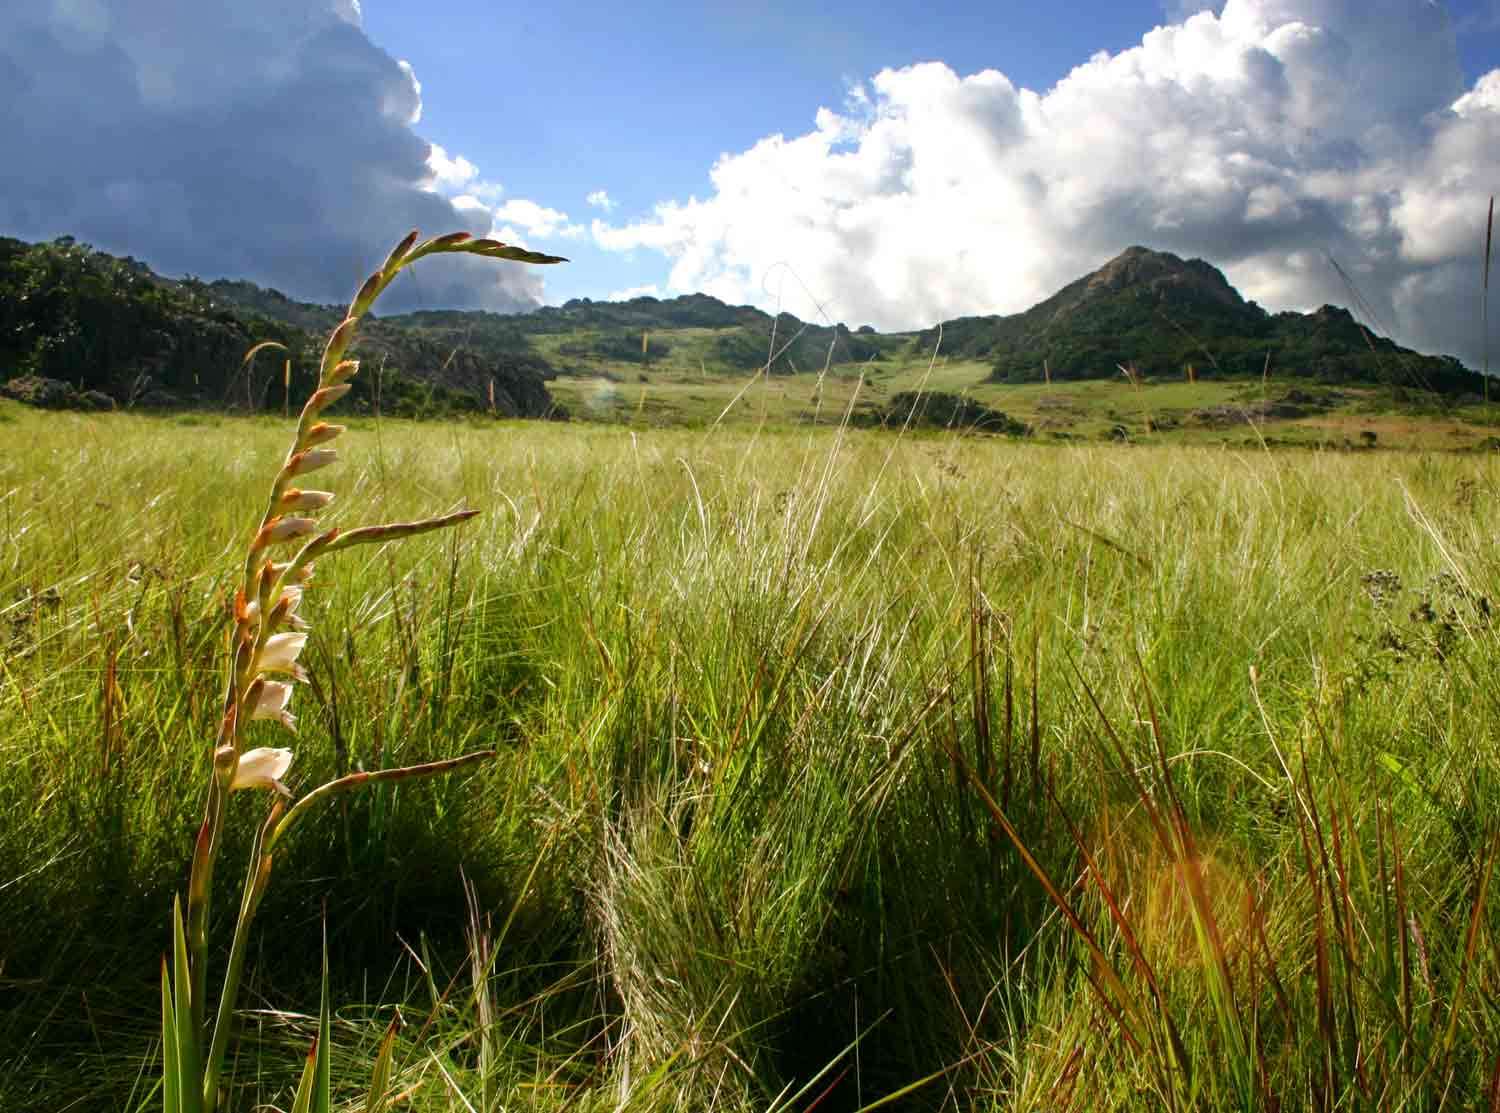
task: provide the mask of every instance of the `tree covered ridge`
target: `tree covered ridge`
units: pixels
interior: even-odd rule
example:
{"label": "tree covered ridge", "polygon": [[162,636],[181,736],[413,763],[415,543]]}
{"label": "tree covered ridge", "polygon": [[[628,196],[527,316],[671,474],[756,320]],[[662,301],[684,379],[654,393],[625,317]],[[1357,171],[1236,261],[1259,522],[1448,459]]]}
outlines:
{"label": "tree covered ridge", "polygon": [[[125,407],[227,406],[260,409],[299,404],[309,394],[326,330],[343,317],[341,308],[306,305],[251,284],[164,279],[138,260],[113,256],[66,238],[36,245],[0,236],[0,384],[25,379],[59,381],[76,393],[92,392]],[[510,416],[550,416],[558,411],[544,384],[552,369],[518,337],[448,348],[441,337],[382,321],[370,321],[354,348],[372,371],[355,379],[352,401],[356,408],[410,416],[490,408],[492,384],[495,410]],[[268,351],[246,366],[245,352],[265,340],[282,344],[286,352]],[[290,397],[285,399],[284,360],[291,360]]]}

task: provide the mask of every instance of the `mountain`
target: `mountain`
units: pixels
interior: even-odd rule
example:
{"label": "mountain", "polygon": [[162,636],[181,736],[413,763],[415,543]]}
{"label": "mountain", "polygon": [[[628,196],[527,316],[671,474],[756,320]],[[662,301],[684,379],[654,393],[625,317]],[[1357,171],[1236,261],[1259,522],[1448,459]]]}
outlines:
{"label": "mountain", "polygon": [[[164,278],[136,259],[113,257],[66,238],[38,245],[0,237],[0,391],[46,404],[282,407],[284,358],[292,359],[291,404],[306,396],[325,335],[342,317],[344,307],[304,303],[245,281]],[[711,376],[740,376],[766,366],[780,376],[887,360],[895,367],[931,356],[939,331],[880,335],[867,328],[819,325],[694,293],[669,299],[642,297],[614,303],[581,299],[519,315],[437,310],[365,318],[354,346],[367,371],[355,379],[354,407],[400,415],[493,410],[516,417],[560,414],[546,383],[560,376],[647,380],[657,375],[705,384]],[[1237,292],[1218,269],[1202,260],[1134,247],[1021,314],[953,319],[942,326],[941,354],[989,362],[993,383],[1114,377],[1128,366],[1147,376],[1180,376],[1190,366],[1202,377],[1260,376],[1269,363],[1276,376],[1408,386],[1452,396],[1484,393],[1483,379],[1450,357],[1422,356],[1368,332],[1345,310],[1327,305],[1312,313],[1269,313]],[[241,357],[264,339],[282,343],[287,353],[268,352],[246,369]]]}
{"label": "mountain", "polygon": [[[293,364],[291,401],[306,396],[324,337],[343,317],[343,306],[304,303],[243,280],[167,279],[133,258],[118,258],[67,238],[37,245],[0,237],[0,391],[41,403],[82,403],[155,407],[222,405],[276,408],[283,402],[282,362],[288,356]],[[618,377],[623,365],[655,369],[670,359],[701,374],[740,374],[769,364],[777,375],[820,370],[826,365],[877,360],[905,341],[843,326],[821,326],[696,294],[668,299],[642,297],[616,303],[581,299],[519,315],[440,310],[364,318],[353,349],[368,371],[355,380],[354,405],[404,415],[493,408],[509,415],[540,416],[560,413],[544,383],[560,374]],[[266,354],[246,371],[241,356],[264,339],[279,342],[288,352]]]}
{"label": "mountain", "polygon": [[[39,403],[160,408],[227,404],[258,409],[280,408],[284,400],[283,360],[293,363],[289,403],[296,405],[310,392],[327,329],[342,318],[342,307],[306,305],[246,283],[164,279],[140,261],[99,252],[66,238],[38,245],[0,237],[0,390]],[[355,408],[409,416],[490,409],[512,416],[540,417],[558,414],[545,384],[553,369],[512,329],[483,343],[450,347],[443,337],[371,317],[359,330],[352,352],[365,362],[350,397]],[[286,352],[267,352],[246,368],[242,357],[262,340],[283,344]]]}
{"label": "mountain", "polygon": [[[1346,310],[1328,304],[1311,313],[1269,313],[1244,297],[1208,262],[1135,246],[1024,312],[1007,316],[961,318],[942,325],[942,353],[990,361],[993,381],[1016,382],[1116,377],[1127,366],[1147,376],[1181,376],[1189,364],[1199,376],[1236,377],[1262,374],[1268,363],[1278,376],[1307,377],[1329,382],[1363,382],[1410,386],[1446,394],[1483,393],[1483,378],[1451,357],[1423,356],[1368,331]],[[936,328],[915,335],[912,348],[930,352],[939,339]]]}

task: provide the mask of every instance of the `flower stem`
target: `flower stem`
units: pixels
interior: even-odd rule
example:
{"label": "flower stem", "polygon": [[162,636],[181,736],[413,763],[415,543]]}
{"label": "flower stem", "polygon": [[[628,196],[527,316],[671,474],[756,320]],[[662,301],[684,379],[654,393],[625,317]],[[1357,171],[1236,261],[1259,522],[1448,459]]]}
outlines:
{"label": "flower stem", "polygon": [[356,772],[326,783],[303,796],[293,805],[270,833],[266,843],[265,854],[271,854],[279,841],[304,814],[316,803],[337,794],[375,783],[404,780],[449,773],[465,766],[495,757],[497,750],[475,751],[458,757],[411,766],[367,772]]}
{"label": "flower stem", "polygon": [[265,848],[266,837],[281,817],[283,806],[278,800],[253,840],[241,903],[219,1000],[211,1046],[204,1064],[202,1087],[203,1113],[213,1113],[217,1099],[218,1080],[223,1059],[227,1049],[234,1009],[248,945],[251,924],[269,882],[273,858]]}
{"label": "flower stem", "polygon": [[189,877],[185,928],[189,952],[190,986],[189,996],[193,1030],[201,1039],[206,1015],[207,934],[212,892],[213,876],[223,827],[228,789],[218,767],[218,756],[221,748],[236,741],[239,720],[234,682],[232,678],[225,705],[230,709],[222,720],[214,752],[214,769],[210,779],[203,820],[195,842]]}

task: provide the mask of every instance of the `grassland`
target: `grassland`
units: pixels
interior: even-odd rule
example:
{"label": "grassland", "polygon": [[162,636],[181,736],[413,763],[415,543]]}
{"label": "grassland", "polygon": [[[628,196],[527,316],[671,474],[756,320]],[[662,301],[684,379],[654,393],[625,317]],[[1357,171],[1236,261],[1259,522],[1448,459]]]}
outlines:
{"label": "grassland", "polygon": [[[1124,378],[1020,384],[992,382],[990,364],[911,351],[910,346],[894,346],[881,360],[765,377],[714,370],[709,343],[715,330],[674,330],[672,349],[653,365],[593,359],[574,367],[554,349],[563,342],[579,343],[578,336],[534,338],[539,351],[568,371],[549,385],[552,394],[580,419],[638,427],[700,428],[716,424],[829,425],[847,414],[856,420],[877,420],[895,393],[917,390],[962,394],[1028,424],[1041,440],[1104,440],[1123,436],[1142,443],[1251,447],[1343,448],[1363,446],[1371,433],[1385,447],[1430,451],[1488,449],[1500,423],[1500,406],[1366,383],[1329,386],[1305,378],[1152,380],[1133,385]],[[1265,410],[1291,394],[1301,400],[1290,417]]]}
{"label": "grassland", "polygon": [[[740,405],[780,407],[767,427],[363,423],[345,437],[336,520],[390,519],[462,504],[485,511],[461,532],[322,565],[303,611],[314,625],[294,779],[499,747],[501,758],[472,776],[352,797],[299,829],[258,922],[231,1108],[285,1108],[311,1029],[324,920],[334,963],[336,1078],[352,1100],[385,1024],[400,1007],[399,1109],[622,1109],[937,1109],[1459,1109],[1483,1104],[1497,1085],[1500,910],[1492,881],[1500,808],[1498,465],[1489,454],[1275,451],[1233,443],[1128,445],[840,430],[853,381],[825,379],[820,427],[796,423],[817,405],[801,379],[753,383]],[[171,896],[181,887],[215,720],[228,584],[286,433],[277,421],[0,412],[0,1109],[150,1109],[157,980]],[[639,385],[713,412],[745,382],[696,384],[647,369],[648,383],[614,383],[628,410]],[[981,399],[1023,416],[1056,390],[973,386]],[[1121,385],[1108,402],[1123,421],[1176,388]],[[231,819],[231,863],[257,817],[247,801]],[[938,367],[932,385],[957,389],[973,369]],[[892,393],[916,365],[868,384]],[[232,865],[216,907],[233,905]]]}

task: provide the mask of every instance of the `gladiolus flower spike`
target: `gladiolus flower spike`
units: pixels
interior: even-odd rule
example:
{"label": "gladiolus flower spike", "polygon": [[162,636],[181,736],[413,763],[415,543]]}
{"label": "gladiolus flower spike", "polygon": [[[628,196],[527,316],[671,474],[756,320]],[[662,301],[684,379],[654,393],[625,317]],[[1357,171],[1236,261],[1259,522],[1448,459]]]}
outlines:
{"label": "gladiolus flower spike", "polygon": [[[298,614],[316,559],[356,544],[383,543],[458,524],[478,512],[463,511],[421,520],[346,528],[325,528],[314,515],[331,505],[333,492],[293,487],[293,478],[336,464],[339,450],[325,446],[346,431],[344,426],[323,421],[322,412],[350,393],[359,363],[344,357],[363,316],[404,267],[427,254],[461,253],[539,263],[565,261],[462,233],[420,242],[415,231],[397,245],[380,269],[367,279],[323,349],[316,388],[303,406],[287,456],[272,482],[269,497],[245,555],[242,579],[233,596],[228,678],[213,759],[207,808],[194,845],[185,915],[174,914],[174,963],[163,975],[164,1049],[170,1044],[177,1052],[163,1055],[163,1090],[169,1106],[190,1113],[215,1113],[220,1094],[219,1076],[228,1048],[250,926],[272,872],[272,859],[292,820],[331,795],[371,783],[444,774],[495,755],[489,750],[410,767],[351,774],[307,793],[297,803],[282,805],[292,795],[283,780],[293,761],[292,750],[272,747],[243,748],[247,723],[270,720],[295,733],[297,722],[290,709],[293,685],[310,679],[299,659],[307,643],[307,624]],[[251,849],[251,860],[212,1031],[212,1042],[205,1055],[199,1041],[207,1029],[207,936],[214,871],[229,801],[235,789],[270,788],[274,801]],[[269,561],[268,547],[295,540],[299,546],[289,560]]]}

